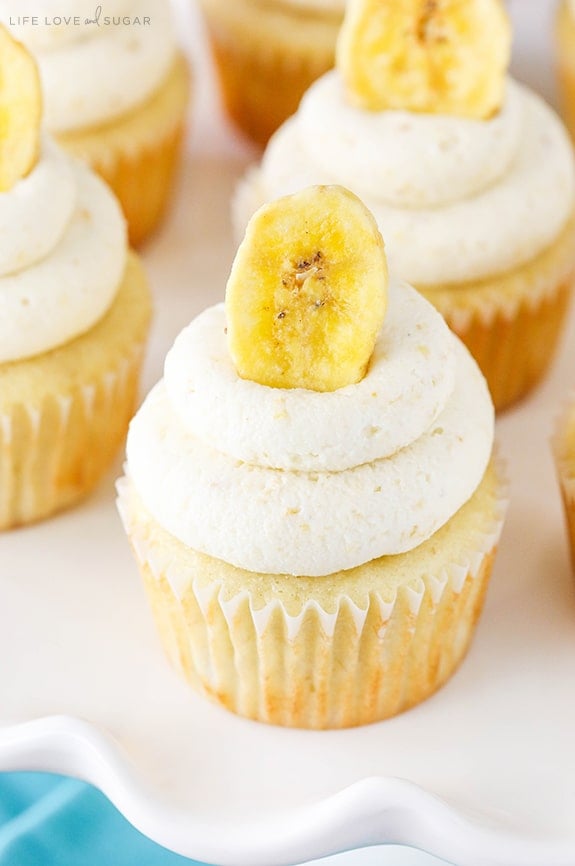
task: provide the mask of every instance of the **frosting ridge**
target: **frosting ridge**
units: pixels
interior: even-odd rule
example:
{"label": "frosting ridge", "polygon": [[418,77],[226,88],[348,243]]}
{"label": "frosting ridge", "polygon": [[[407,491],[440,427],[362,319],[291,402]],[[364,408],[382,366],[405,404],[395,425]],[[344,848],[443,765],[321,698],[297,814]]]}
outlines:
{"label": "frosting ridge", "polygon": [[2,240],[0,247],[0,277],[12,274],[29,267],[41,259],[54,247],[64,234],[76,205],[77,187],[74,166],[64,152],[49,139],[43,138],[41,158],[31,173],[17,182],[13,188],[0,194],[0,233]]}
{"label": "frosting ridge", "polygon": [[207,309],[182,332],[166,357],[164,382],[172,407],[182,424],[203,442],[237,460],[272,469],[315,471],[340,471],[392,455],[422,435],[443,410],[455,383],[455,355],[446,324],[430,309],[424,308],[410,291],[390,295],[391,314],[389,308],[366,375],[359,383],[330,392],[271,388],[239,377],[227,350],[225,335],[225,314],[223,304]]}
{"label": "frosting ridge", "polygon": [[[506,174],[516,154],[521,134],[523,105],[519,88],[510,80],[507,84],[507,98],[501,111],[489,122],[465,119],[444,115],[418,114],[406,111],[366,112],[347,103],[341,78],[337,73],[322,77],[311,86],[301,101],[297,119],[298,135],[305,145],[309,158],[365,198],[375,195],[383,202],[401,208],[419,208],[440,206],[466,198],[484,190]],[[273,144],[265,158],[272,173]]]}

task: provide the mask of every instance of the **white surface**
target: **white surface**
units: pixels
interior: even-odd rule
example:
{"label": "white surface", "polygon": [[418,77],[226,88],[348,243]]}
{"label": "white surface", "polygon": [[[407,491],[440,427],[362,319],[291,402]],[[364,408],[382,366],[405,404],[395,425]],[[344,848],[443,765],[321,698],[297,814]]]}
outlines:
{"label": "white surface", "polygon": [[[177,851],[225,866],[280,866],[344,849],[384,841],[412,843],[463,866],[568,866],[575,864],[575,608],[559,500],[548,443],[554,417],[569,388],[575,385],[575,316],[551,377],[533,398],[501,420],[498,434],[511,477],[512,504],[485,613],[469,656],[459,672],[437,696],[407,714],[379,725],[349,731],[321,733],[275,729],[240,720],[194,696],[167,667],[159,650],[136,570],[113,505],[113,479],[120,469],[120,461],[91,500],[73,512],[0,538],[0,768],[5,769],[49,769],[76,774],[97,783],[141,831]],[[239,146],[217,135],[221,122],[206,115],[194,160],[188,160],[182,175],[178,205],[167,228],[146,253],[159,306],[144,387],[160,377],[162,356],[184,323],[209,303],[220,300],[233,253],[227,215],[229,194],[246,161]],[[334,866],[346,862],[403,866],[434,862],[413,853],[379,850],[334,859]],[[522,22],[542,12],[541,0],[520,0]],[[536,83],[546,81],[545,71],[531,70]]]}

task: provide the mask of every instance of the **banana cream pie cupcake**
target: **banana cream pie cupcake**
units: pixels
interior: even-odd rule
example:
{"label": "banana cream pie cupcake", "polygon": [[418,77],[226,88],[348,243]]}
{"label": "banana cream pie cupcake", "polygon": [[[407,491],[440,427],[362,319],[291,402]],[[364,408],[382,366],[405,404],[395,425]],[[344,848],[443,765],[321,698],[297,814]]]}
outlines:
{"label": "banana cream pie cupcake", "polygon": [[573,566],[575,570],[575,400],[572,400],[563,413],[558,424],[553,443],[555,462],[561,490],[565,514]]}
{"label": "banana cream pie cupcake", "polygon": [[379,0],[350,0],[339,42],[337,67],[311,86],[297,112],[272,138],[259,168],[251,171],[240,189],[234,206],[239,235],[253,211],[263,203],[315,183],[340,183],[358,193],[373,212],[386,239],[391,271],[415,286],[438,309],[472,352],[488,381],[496,408],[501,409],[522,397],[541,379],[552,361],[569,303],[575,270],[575,166],[571,143],[559,119],[541,97],[504,75],[509,57],[509,25],[499,0],[466,0],[457,4]]}
{"label": "banana cream pie cupcake", "polygon": [[337,34],[343,17],[345,0],[232,0],[200,0],[207,26],[220,83],[224,104],[231,119],[252,139],[263,146],[281,123],[294,113],[304,92],[313,81],[333,66]]}
{"label": "banana cream pie cupcake", "polygon": [[109,188],[85,166],[76,162],[47,137],[40,136],[41,94],[38,72],[31,55],[0,26],[0,99],[2,103],[3,135],[0,150],[0,530],[36,521],[77,501],[92,489],[117,454],[135,406],[139,372],[150,319],[150,298],[145,278],[137,258],[127,249],[124,217]]}
{"label": "banana cream pie cupcake", "polygon": [[353,194],[339,187],[314,187],[261,208],[251,222],[228,281],[226,303],[207,309],[181,333],[167,357],[163,376],[132,421],[128,439],[126,476],[119,484],[119,505],[168,657],[195,689],[235,713],[264,722],[309,728],[337,728],[373,722],[399,713],[428,697],[449,678],[467,651],[482,605],[502,524],[503,507],[500,471],[492,458],[494,413],[485,381],[470,355],[430,304],[408,285],[388,280],[383,243],[373,217]]}
{"label": "banana cream pie cupcake", "polygon": [[568,127],[575,140],[575,0],[561,0],[558,7],[556,30],[558,50],[558,71],[562,89],[563,109],[565,119]]}
{"label": "banana cream pie cupcake", "polygon": [[45,121],[48,129],[66,149],[86,162],[110,184],[121,204],[128,222],[131,243],[138,243],[156,227],[168,203],[175,169],[181,146],[189,93],[189,74],[187,64],[176,44],[169,3],[164,0],[109,0],[101,6],[89,0],[45,0],[40,4],[19,0],[0,0],[0,19],[35,53],[40,69],[46,102]]}

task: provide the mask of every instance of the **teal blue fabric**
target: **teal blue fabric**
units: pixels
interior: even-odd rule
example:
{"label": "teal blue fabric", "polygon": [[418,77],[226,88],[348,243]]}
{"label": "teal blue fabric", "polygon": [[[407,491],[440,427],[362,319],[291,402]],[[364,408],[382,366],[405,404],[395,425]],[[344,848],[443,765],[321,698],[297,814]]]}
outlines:
{"label": "teal blue fabric", "polygon": [[193,866],[197,862],[176,855],[153,843],[133,828],[99,791],[90,786],[78,781],[54,775],[33,773],[0,774],[0,866]]}

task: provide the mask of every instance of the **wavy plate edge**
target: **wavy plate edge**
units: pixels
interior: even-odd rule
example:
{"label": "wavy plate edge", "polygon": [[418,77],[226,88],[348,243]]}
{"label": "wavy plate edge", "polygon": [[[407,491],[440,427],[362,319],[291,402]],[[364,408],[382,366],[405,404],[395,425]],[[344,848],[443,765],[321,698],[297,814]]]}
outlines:
{"label": "wavy plate edge", "polygon": [[55,715],[10,725],[0,729],[0,771],[45,771],[78,777],[98,787],[134,827],[157,843],[182,855],[220,866],[289,866],[364,847],[387,844],[406,845],[460,866],[540,866],[543,862],[557,866],[573,866],[575,862],[575,843],[567,841],[531,838],[468,817],[433,794],[404,779],[383,777],[365,778],[329,797],[286,813],[263,824],[230,822],[224,827],[221,822],[207,821],[194,822],[189,813],[168,808],[138,781],[137,774],[113,738],[89,722],[71,716]]}

